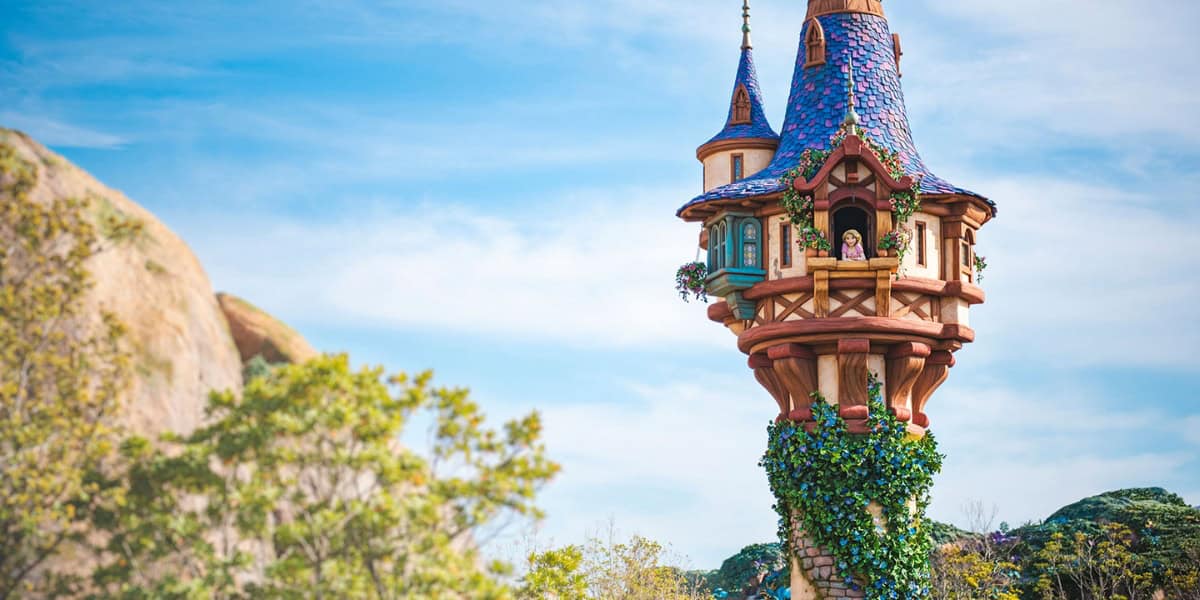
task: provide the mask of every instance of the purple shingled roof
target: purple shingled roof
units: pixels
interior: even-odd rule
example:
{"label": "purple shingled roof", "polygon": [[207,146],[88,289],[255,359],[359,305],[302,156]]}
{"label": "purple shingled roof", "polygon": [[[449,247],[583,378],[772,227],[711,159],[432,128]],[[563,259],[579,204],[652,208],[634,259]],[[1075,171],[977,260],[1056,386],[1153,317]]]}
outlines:
{"label": "purple shingled roof", "polygon": [[[763,107],[762,97],[754,65],[752,49],[746,47],[742,52],[736,79],[731,94],[730,107],[726,127],[706,143],[731,139],[762,138],[778,139],[779,135],[771,127],[765,114]],[[735,125],[731,124],[734,119],[734,107],[732,99],[740,85],[745,85],[751,102],[751,122],[747,124]]]}
{"label": "purple shingled roof", "polygon": [[936,176],[925,166],[912,140],[887,20],[878,16],[856,13],[837,13],[819,17],[826,36],[827,63],[806,69],[804,41],[808,23],[803,29],[780,147],[771,163],[762,171],[747,178],[715,189],[692,200],[679,211],[707,201],[745,198],[782,191],[781,176],[796,165],[805,149],[826,149],[845,118],[847,110],[848,66],[852,52],[854,58],[856,106],[863,135],[897,152],[908,174],[921,179],[921,192],[928,194],[959,194],[983,197],[971,191],[955,186]]}

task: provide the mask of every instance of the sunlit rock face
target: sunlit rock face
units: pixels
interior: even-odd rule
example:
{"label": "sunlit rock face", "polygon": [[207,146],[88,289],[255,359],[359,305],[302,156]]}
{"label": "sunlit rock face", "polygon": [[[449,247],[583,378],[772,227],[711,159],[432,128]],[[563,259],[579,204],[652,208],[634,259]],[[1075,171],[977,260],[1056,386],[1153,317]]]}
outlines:
{"label": "sunlit rock face", "polygon": [[[150,438],[167,431],[187,433],[200,424],[208,393],[215,390],[240,390],[242,383],[242,361],[206,273],[187,245],[151,213],[25,135],[0,128],[0,143],[14,148],[20,157],[37,166],[38,178],[30,198],[44,202],[56,197],[87,198],[105,249],[87,264],[96,285],[87,298],[85,312],[99,317],[102,310],[115,314],[128,328],[126,340],[134,371],[131,385],[123,400],[122,418],[133,431]],[[103,239],[104,229],[98,226],[103,215],[115,215],[141,222],[144,230],[130,240]]]}

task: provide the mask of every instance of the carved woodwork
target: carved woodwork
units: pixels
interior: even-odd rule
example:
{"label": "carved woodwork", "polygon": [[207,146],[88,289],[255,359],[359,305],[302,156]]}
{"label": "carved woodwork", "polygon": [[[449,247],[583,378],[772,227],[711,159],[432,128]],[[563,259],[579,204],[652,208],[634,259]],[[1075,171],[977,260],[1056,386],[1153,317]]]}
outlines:
{"label": "carved woodwork", "polygon": [[788,391],[774,369],[774,362],[764,352],[750,356],[749,365],[753,371],[756,379],[768,392],[777,403],[780,409],[778,420],[786,418],[791,411]]}
{"label": "carved woodwork", "polygon": [[794,421],[812,421],[811,405],[812,401],[812,394],[818,390],[817,356],[810,348],[796,344],[785,344],[770,348],[766,354],[773,361],[775,370],[791,398],[791,409],[788,418]]}
{"label": "carved woodwork", "polygon": [[932,353],[930,345],[910,342],[894,346],[887,355],[887,401],[890,411],[900,420],[906,422],[912,420],[912,410],[909,405],[909,400],[918,378],[924,369],[926,360]]}
{"label": "carved woodwork", "polygon": [[868,358],[870,350],[870,341],[866,339],[843,339],[838,341],[838,371],[839,411],[842,417],[848,420],[863,420],[869,416],[868,401],[869,397],[868,380]]}
{"label": "carved woodwork", "polygon": [[914,385],[912,392],[913,423],[924,428],[929,427],[929,419],[924,410],[927,403],[933,394],[948,378],[949,370],[954,364],[955,360],[949,351],[938,351],[933,353],[926,360],[926,364],[924,369]]}

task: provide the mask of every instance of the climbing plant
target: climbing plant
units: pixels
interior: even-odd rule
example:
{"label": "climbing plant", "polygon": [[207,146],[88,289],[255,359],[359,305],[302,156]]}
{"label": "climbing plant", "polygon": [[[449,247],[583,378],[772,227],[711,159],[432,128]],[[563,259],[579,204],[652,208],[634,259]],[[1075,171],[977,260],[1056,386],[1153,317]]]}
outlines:
{"label": "climbing plant", "polygon": [[[784,420],[769,427],[769,447],[759,464],[766,469],[780,519],[780,536],[791,552],[796,552],[792,531],[801,531],[815,543],[834,556],[836,572],[846,584],[863,590],[868,599],[926,599],[930,597],[930,554],[932,543],[925,522],[934,475],[940,471],[942,459],[932,434],[913,440],[904,423],[891,414],[882,400],[880,383],[873,376],[869,383],[869,434],[850,434],[836,407],[827,403],[819,393],[814,393],[812,409],[816,427],[808,432],[802,424]],[[877,521],[871,510],[872,505],[879,506],[881,519]]]}

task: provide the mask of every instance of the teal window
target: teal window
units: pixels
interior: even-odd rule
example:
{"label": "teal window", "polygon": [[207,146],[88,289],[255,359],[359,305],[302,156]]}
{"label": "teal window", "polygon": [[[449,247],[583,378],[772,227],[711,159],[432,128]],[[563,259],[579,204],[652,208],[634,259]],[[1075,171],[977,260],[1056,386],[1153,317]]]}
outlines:
{"label": "teal window", "polygon": [[747,219],[741,222],[740,236],[741,242],[741,268],[757,269],[760,268],[761,244],[761,235],[760,222],[756,219]]}
{"label": "teal window", "polygon": [[733,182],[741,181],[745,176],[745,171],[744,154],[733,154],[731,158],[731,178]]}
{"label": "teal window", "polygon": [[717,269],[719,270],[727,268],[727,253],[728,249],[727,226],[725,222],[718,224],[718,234]]}

